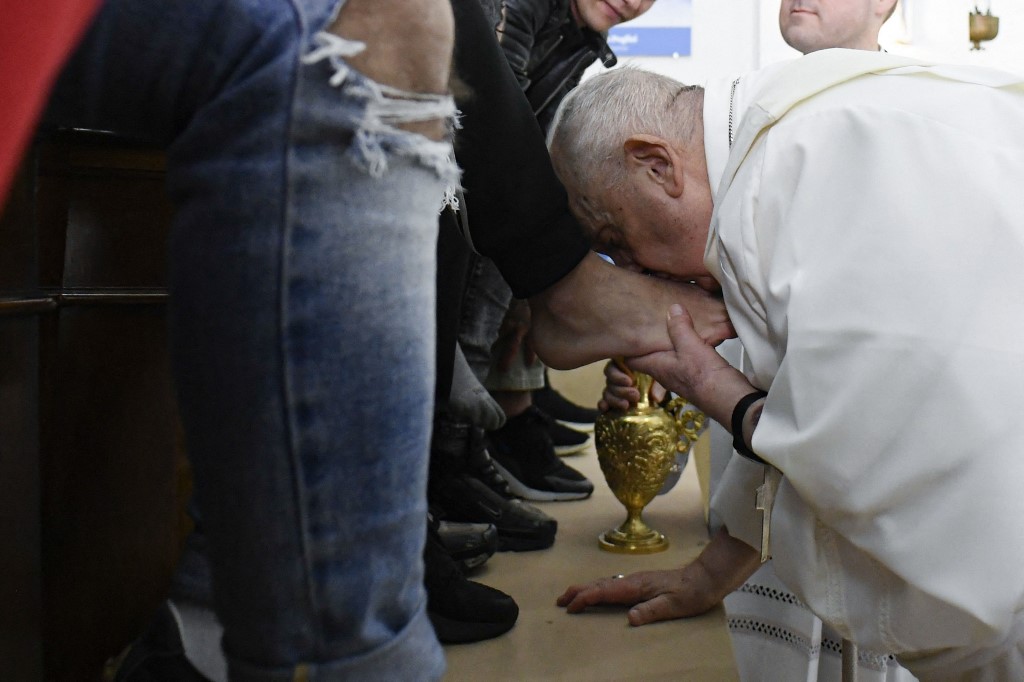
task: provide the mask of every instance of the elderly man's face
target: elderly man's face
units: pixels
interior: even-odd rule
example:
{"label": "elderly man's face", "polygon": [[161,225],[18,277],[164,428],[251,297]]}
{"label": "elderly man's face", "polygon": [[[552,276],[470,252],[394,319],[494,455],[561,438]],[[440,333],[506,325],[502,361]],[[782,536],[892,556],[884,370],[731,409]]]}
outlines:
{"label": "elderly man's face", "polygon": [[571,0],[571,8],[577,23],[598,32],[604,32],[616,25],[634,19],[650,9],[655,0]]}
{"label": "elderly man's face", "polygon": [[687,206],[680,206],[657,195],[645,195],[628,188],[624,189],[587,193],[569,187],[570,206],[592,242],[594,250],[609,256],[618,266],[677,281],[692,282],[708,291],[718,291],[720,287],[704,266],[703,259],[712,206],[710,195],[689,201]]}
{"label": "elderly man's face", "polygon": [[880,0],[781,0],[779,23],[783,37],[790,46],[804,53],[835,47],[872,50],[877,49],[878,18],[875,13]]}

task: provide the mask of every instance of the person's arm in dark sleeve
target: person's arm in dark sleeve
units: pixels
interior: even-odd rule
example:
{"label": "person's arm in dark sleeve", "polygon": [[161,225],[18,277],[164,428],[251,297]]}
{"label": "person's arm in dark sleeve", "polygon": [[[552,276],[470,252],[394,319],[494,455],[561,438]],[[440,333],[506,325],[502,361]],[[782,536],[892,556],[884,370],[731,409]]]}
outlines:
{"label": "person's arm in dark sleeve", "polygon": [[530,83],[528,68],[531,53],[539,30],[544,25],[550,4],[547,0],[503,0],[501,20],[497,27],[497,38],[501,48],[522,90],[526,90]]}
{"label": "person's arm in dark sleeve", "polygon": [[496,263],[517,298],[530,298],[567,274],[587,253],[590,247],[569,211],[566,194],[551,166],[543,135],[528,102],[507,63],[494,34],[476,0],[452,0],[456,23],[455,73],[471,92],[459,101],[463,126],[456,136],[456,158],[464,171],[463,182],[469,226],[476,249]]}

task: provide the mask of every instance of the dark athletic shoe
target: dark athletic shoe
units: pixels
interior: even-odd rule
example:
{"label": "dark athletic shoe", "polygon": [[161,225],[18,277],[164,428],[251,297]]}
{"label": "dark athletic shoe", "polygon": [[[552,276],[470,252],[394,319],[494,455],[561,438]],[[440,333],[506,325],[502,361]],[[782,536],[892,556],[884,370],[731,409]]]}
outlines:
{"label": "dark athletic shoe", "polygon": [[591,435],[569,427],[549,417],[546,422],[546,427],[552,442],[555,455],[564,456],[580,453],[591,443]]}
{"label": "dark athletic shoe", "polygon": [[424,558],[425,569],[424,582],[428,598],[427,611],[439,641],[445,644],[469,643],[494,638],[510,630],[516,622],[519,612],[518,605],[510,596],[494,588],[466,579],[455,562],[447,553],[433,529],[428,529]]}
{"label": "dark athletic shoe", "polygon": [[547,429],[549,418],[532,405],[521,414],[507,420],[505,426],[489,433],[490,451],[496,467],[514,494],[528,500],[537,501],[561,501],[585,499],[593,493],[593,484],[581,473],[563,463],[556,454]]}
{"label": "dark athletic shoe", "polygon": [[498,551],[528,551],[546,549],[553,544],[557,530],[557,521],[542,511],[514,496],[507,482],[497,470],[484,445],[484,435],[482,430],[460,424],[461,432],[454,432],[451,424],[439,428],[435,425],[435,448],[431,454],[428,500],[431,508],[437,510],[438,518],[446,520],[473,523],[492,524],[496,527],[498,538]]}
{"label": "dark athletic shoe", "polygon": [[430,513],[427,520],[435,530],[438,538],[447,553],[458,565],[462,571],[468,572],[483,565],[498,550],[498,533],[494,524],[459,522],[440,519],[436,514]]}
{"label": "dark athletic shoe", "polygon": [[551,387],[545,374],[545,384],[543,388],[534,390],[532,395],[534,404],[545,413],[564,425],[577,430],[588,432],[593,432],[594,423],[600,413],[597,409],[584,407],[573,403]]}

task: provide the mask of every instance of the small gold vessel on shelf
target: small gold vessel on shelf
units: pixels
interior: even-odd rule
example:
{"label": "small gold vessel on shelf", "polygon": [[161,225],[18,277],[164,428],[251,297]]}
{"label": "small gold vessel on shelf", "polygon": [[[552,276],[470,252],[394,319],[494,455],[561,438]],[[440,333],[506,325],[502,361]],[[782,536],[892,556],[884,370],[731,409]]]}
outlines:
{"label": "small gold vessel on shelf", "polygon": [[626,507],[627,519],[619,526],[599,535],[599,546],[604,550],[619,553],[645,554],[663,551],[669,547],[669,541],[662,533],[649,527],[642,518],[642,511],[660,491],[676,462],[678,452],[686,452],[704,429],[705,416],[682,398],[675,398],[664,408],[650,403],[649,392],[653,379],[647,374],[632,373],[641,395],[640,403],[626,412],[610,412],[599,416],[595,424],[595,444],[601,469],[610,488],[620,502]]}
{"label": "small gold vessel on shelf", "polygon": [[993,39],[998,35],[999,27],[999,19],[991,14],[991,9],[983,13],[976,7],[975,10],[969,14],[969,38],[972,43],[971,50],[979,50],[984,49],[980,46],[983,41],[989,41]]}

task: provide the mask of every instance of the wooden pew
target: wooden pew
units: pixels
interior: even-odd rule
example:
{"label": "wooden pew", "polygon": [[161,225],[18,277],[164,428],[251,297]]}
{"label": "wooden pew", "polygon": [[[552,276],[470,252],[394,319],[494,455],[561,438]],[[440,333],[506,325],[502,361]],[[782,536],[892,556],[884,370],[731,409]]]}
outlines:
{"label": "wooden pew", "polygon": [[58,134],[35,144],[0,220],[0,603],[0,669],[7,680],[99,681],[104,664],[138,634],[165,593],[190,522],[184,512],[190,481],[178,420],[166,346],[166,243],[170,225],[170,206],[163,190],[163,153],[107,135],[80,131]]}

